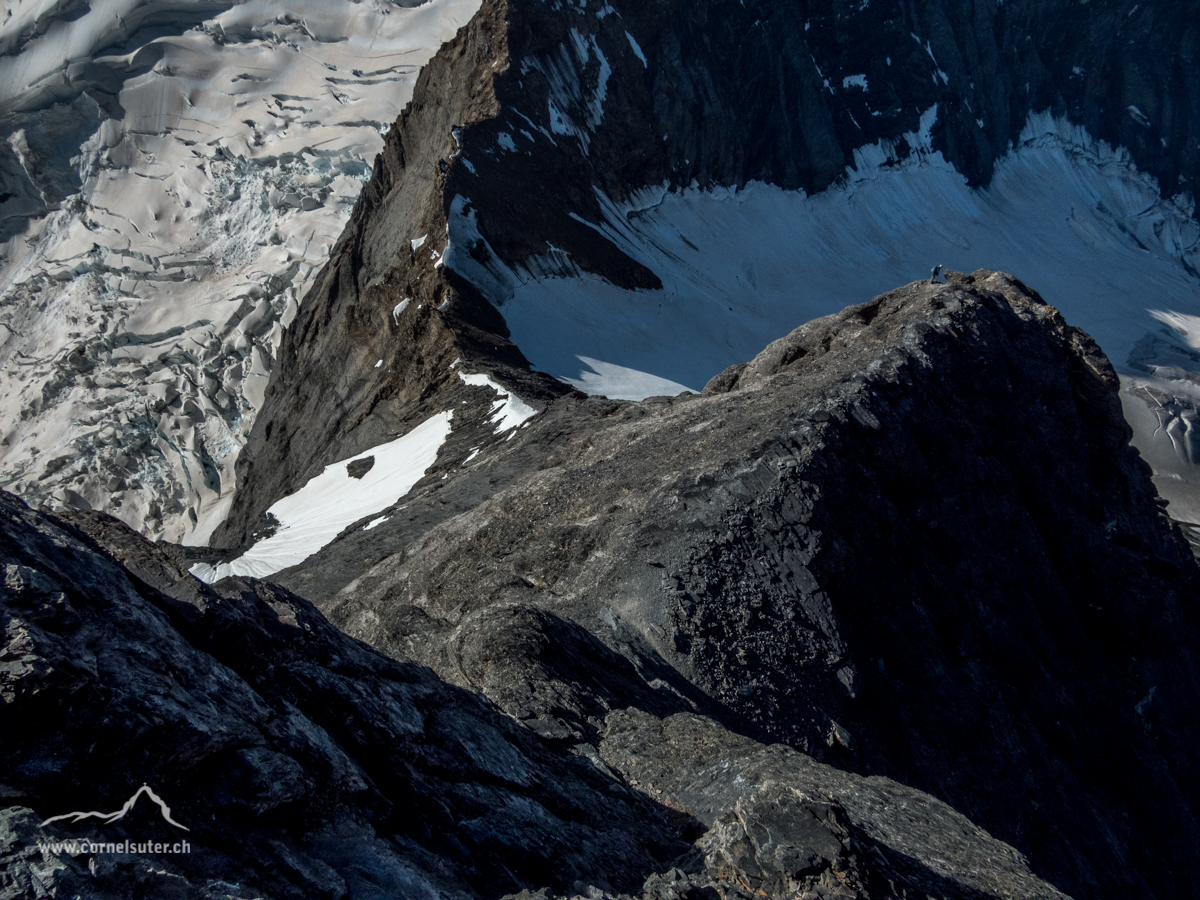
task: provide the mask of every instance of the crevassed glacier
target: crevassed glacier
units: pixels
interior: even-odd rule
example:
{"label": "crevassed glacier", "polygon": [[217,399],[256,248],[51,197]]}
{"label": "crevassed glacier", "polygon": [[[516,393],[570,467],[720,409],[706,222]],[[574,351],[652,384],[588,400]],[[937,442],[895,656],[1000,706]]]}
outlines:
{"label": "crevassed glacier", "polygon": [[15,0],[0,25],[0,218],[0,484],[36,503],[87,505],[113,513],[149,535],[202,544],[222,517],[233,489],[233,462],[256,415],[281,332],[347,220],[385,132],[409,99],[418,69],[477,10],[480,0],[433,0],[421,6],[377,0],[183,0],[164,5],[133,0],[98,0],[66,10],[54,0]]}

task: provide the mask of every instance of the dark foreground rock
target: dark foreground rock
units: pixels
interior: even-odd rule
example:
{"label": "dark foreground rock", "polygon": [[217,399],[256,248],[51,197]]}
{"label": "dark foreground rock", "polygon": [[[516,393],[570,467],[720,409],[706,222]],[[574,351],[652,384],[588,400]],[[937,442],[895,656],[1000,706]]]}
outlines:
{"label": "dark foreground rock", "polygon": [[[269,584],[227,581],[215,592],[186,576],[162,593],[121,568],[72,528],[56,526],[4,494],[2,510],[5,580],[2,613],[6,642],[0,658],[0,751],[3,755],[5,897],[37,896],[40,883],[50,896],[175,896],[298,897],[493,896],[531,886],[568,887],[581,877],[608,890],[635,886],[685,849],[688,819],[612,781],[583,758],[546,749],[537,738],[475,694],[445,685],[426,668],[389,659],[334,630],[309,603]],[[37,840],[78,839],[191,841],[192,854],[167,857],[39,854]],[[78,810],[116,810],[145,781],[168,801],[181,833],[141,807],[119,824],[36,827],[43,818]],[[170,563],[147,544],[134,568],[169,574]]]}
{"label": "dark foreground rock", "polygon": [[[0,498],[1,621],[5,638],[0,651],[0,898],[455,898],[575,894],[648,898],[853,897],[1061,897],[1030,873],[1021,855],[932,798],[886,779],[860,780],[781,748],[765,747],[693,714],[663,720],[635,710],[614,719],[599,752],[574,753],[549,745],[476,694],[441,683],[427,668],[387,658],[336,631],[306,601],[268,583],[227,580],[213,591],[181,573],[168,553],[111,520],[84,514],[74,523],[44,518],[5,493]],[[116,810],[146,782],[168,801],[174,827],[148,799],[114,823],[40,822],[76,810]],[[99,843],[189,842],[188,853],[70,851],[46,842],[84,840]],[[97,531],[114,550],[107,555],[78,526]]]}

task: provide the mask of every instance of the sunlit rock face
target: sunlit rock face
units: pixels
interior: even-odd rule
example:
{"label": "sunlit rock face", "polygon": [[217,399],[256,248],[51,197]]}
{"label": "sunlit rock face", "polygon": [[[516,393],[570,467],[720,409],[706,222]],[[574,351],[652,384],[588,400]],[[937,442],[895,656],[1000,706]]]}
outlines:
{"label": "sunlit rock face", "polygon": [[0,293],[0,482],[35,503],[105,509],[148,534],[202,544],[225,511],[233,488],[233,463],[259,408],[281,334],[349,216],[387,129],[408,100],[420,65],[478,8],[478,0],[435,0],[429,3],[195,0],[171,4],[118,0],[74,4],[15,0],[0,24]]}

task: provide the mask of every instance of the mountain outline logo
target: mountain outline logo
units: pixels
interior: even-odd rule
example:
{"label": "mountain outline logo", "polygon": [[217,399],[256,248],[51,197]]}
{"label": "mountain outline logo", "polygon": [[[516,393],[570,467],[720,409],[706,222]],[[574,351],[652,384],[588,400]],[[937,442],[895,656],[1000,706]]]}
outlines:
{"label": "mountain outline logo", "polygon": [[131,811],[141,797],[145,795],[158,806],[165,821],[175,827],[185,831],[191,830],[176,821],[170,815],[170,807],[144,782],[131,798],[117,812],[107,813],[94,811],[84,812],[72,812],[48,818],[41,823],[41,827],[45,827],[50,823],[69,819],[73,824],[91,818],[96,818],[108,824],[123,818]]}

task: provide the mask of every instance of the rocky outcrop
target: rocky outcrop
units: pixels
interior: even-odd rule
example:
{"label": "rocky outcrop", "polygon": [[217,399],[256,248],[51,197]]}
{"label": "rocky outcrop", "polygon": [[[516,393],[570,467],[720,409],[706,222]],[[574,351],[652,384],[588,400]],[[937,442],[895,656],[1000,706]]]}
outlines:
{"label": "rocky outcrop", "polygon": [[[411,102],[392,131],[346,229],[291,327],[284,333],[274,376],[266,388],[265,412],[239,458],[239,492],[245,494],[214,536],[213,546],[241,546],[264,524],[261,515],[275,500],[299,488],[325,464],[368,449],[442,409],[459,405],[463,386],[454,368],[457,360],[470,372],[485,360],[489,370],[535,405],[569,390],[547,376],[532,373],[517,347],[504,339],[507,329],[497,311],[437,261],[446,248],[446,178],[460,127],[496,116],[499,107],[492,88],[496,69],[507,56],[507,35],[502,8],[487,4],[422,71]],[[305,448],[303,460],[280,465],[279,447]]]}
{"label": "rocky outcrop", "polygon": [[856,773],[889,777],[929,792],[1029,856],[1037,873],[1068,894],[1099,897],[1180,895],[1198,864],[1194,754],[1200,663],[1195,654],[1198,576],[1186,543],[1165,517],[1120,413],[1113,370],[1088,337],[1008,275],[980,271],[943,285],[918,283],[802,327],[710,383],[705,393],[633,403],[562,398],[493,453],[413,491],[389,520],[371,530],[355,529],[279,580],[312,600],[349,633],[397,656],[417,658],[459,685],[477,688],[546,739],[570,746],[597,745],[616,711],[634,706],[658,717],[693,711],[760,740],[779,741]]}
{"label": "rocky outcrop", "polygon": [[[444,684],[423,667],[387,658],[336,631],[305,601],[273,585],[226,580],[216,592],[177,571],[170,559],[121,525],[106,528],[133,569],[171,592],[167,595],[121,567],[72,526],[46,521],[7,494],[2,498],[5,644],[2,652],[3,850],[6,874],[0,897],[146,895],[259,897],[494,896],[530,886],[569,887],[577,878],[608,889],[635,886],[685,849],[686,818],[607,778],[586,760],[553,750],[476,695]],[[75,810],[115,809],[146,782],[165,798],[184,833],[139,810],[112,826],[62,823],[39,829],[38,821]],[[36,841],[190,841],[190,855],[41,853]]]}
{"label": "rocky outcrop", "polygon": [[[0,496],[0,552],[5,573],[0,603],[0,745],[6,760],[0,807],[0,897],[354,898],[548,896],[649,898],[787,896],[882,898],[934,891],[949,899],[1063,896],[1031,874],[1021,855],[927,795],[884,779],[859,780],[782,748],[764,747],[692,714],[662,719],[635,709],[614,720],[600,752],[574,754],[545,742],[475,694],[446,685],[421,666],[385,657],[336,631],[306,601],[272,584],[227,580],[214,591],[182,573],[176,559],[116,522],[94,514],[56,521],[32,512],[8,494]],[[147,782],[167,811],[146,800],[112,822],[72,822],[70,809],[114,809]],[[125,569],[87,537],[81,526],[97,533],[130,568]],[[128,852],[106,852],[99,844],[135,843]],[[176,848],[169,854],[145,845],[152,841]]]}
{"label": "rocky outcrop", "polygon": [[1130,151],[1138,166],[1157,177],[1165,192],[1187,191],[1199,173],[1200,84],[1185,61],[1195,56],[1200,33],[1182,9],[1117,4],[913,2],[822,8],[788,2],[547,4],[533,0],[485,0],[479,12],[422,72],[411,103],[393,129],[346,232],[284,339],[263,411],[239,461],[239,494],[213,545],[239,547],[262,525],[261,513],[332,461],[352,455],[456,402],[450,364],[461,357],[468,371],[488,371],[538,405],[564,393],[560,384],[530,371],[497,309],[516,278],[590,272],[626,288],[658,288],[659,277],[601,233],[610,202],[626,202],[645,187],[742,186],[752,180],[816,193],[842,178],[857,149],[878,142],[888,165],[899,163],[927,139],[974,184],[987,184],[997,159],[1018,140],[1031,112],[1051,111]]}

